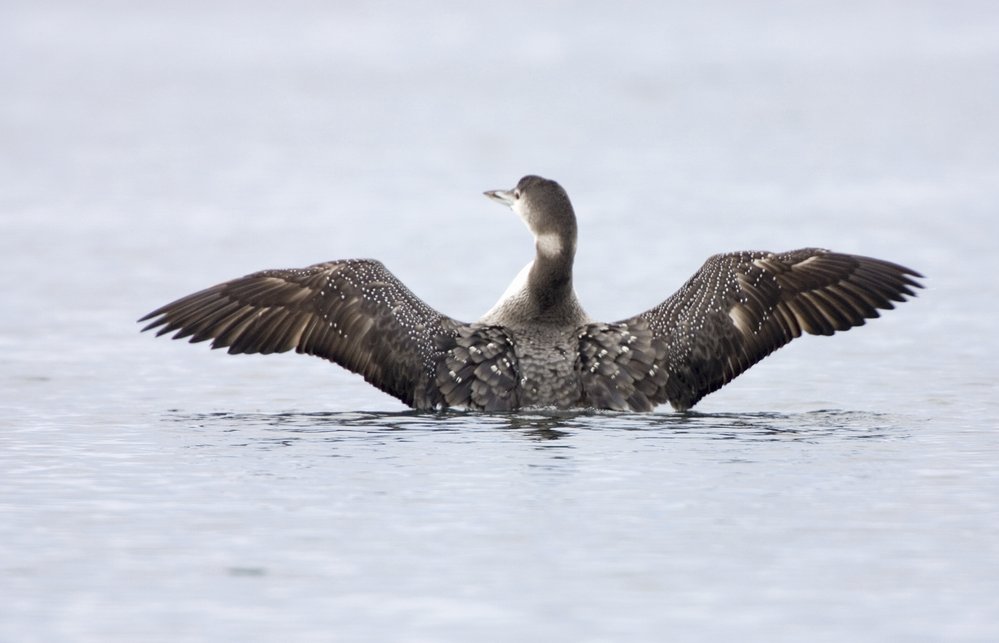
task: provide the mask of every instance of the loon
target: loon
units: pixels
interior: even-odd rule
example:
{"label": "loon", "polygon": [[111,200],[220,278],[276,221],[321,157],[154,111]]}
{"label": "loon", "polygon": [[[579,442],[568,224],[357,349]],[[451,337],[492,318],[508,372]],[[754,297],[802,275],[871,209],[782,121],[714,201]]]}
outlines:
{"label": "loon", "polygon": [[922,275],[904,266],[878,259],[810,247],[786,252],[747,251],[713,255],[673,296],[647,311],[611,324],[594,321],[584,312],[573,289],[572,272],[577,240],[577,221],[566,191],[557,182],[528,174],[513,189],[486,191],[485,196],[514,210],[534,236],[536,253],[494,307],[475,323],[459,322],[427,306],[378,261],[366,259],[338,260],[295,269],[261,271],[202,290],[154,310],[138,321],[153,321],[143,328],[194,342],[212,341],[211,348],[228,348],[229,354],[297,352],[322,357],[364,377],[366,381],[417,410],[438,410],[452,407],[492,412],[541,407],[650,411],[667,401],[676,411],[684,411],[802,333],[828,335],[857,326],[913,296]]}

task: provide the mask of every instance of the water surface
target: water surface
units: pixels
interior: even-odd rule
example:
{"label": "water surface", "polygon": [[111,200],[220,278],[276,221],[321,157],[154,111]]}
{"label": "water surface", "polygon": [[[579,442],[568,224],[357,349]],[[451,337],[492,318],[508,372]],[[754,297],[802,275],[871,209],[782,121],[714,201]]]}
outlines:
{"label": "water surface", "polygon": [[[777,3],[635,4],[623,11],[583,5],[432,6],[227,3],[8,3],[0,28],[0,263],[5,273],[0,331],[0,641],[390,641],[802,641],[995,641],[999,635],[999,463],[995,259],[999,197],[999,52],[995,46],[999,15],[991,3],[885,3],[803,9]],[[432,305],[460,319],[473,319],[489,308],[533,251],[522,225],[479,193],[512,185],[528,171],[555,177],[569,189],[581,221],[576,287],[591,316],[610,322],[661,302],[714,251],[818,245],[895,260],[926,273],[928,288],[915,300],[843,336],[797,340],[687,413],[418,414],[330,364],[300,356],[238,357],[139,334],[134,319],[177,296],[254,270],[360,256],[376,256]]]}

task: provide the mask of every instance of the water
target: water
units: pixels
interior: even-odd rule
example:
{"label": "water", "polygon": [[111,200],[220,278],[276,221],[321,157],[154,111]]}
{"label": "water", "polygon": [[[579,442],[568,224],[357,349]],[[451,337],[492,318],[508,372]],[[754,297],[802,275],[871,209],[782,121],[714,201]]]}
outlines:
{"label": "water", "polygon": [[[0,14],[0,260],[4,273],[0,326],[0,641],[312,640],[499,641],[517,640],[992,641],[999,637],[999,473],[995,256],[999,194],[999,13],[991,3],[880,2],[809,8],[772,3],[633,4],[622,10],[586,5],[363,5],[227,3],[7,3]],[[581,220],[576,290],[593,317],[612,321],[650,307],[677,288],[709,254],[725,250],[819,245],[896,260],[926,273],[928,290],[883,318],[839,337],[798,340],[685,414],[416,415],[343,370],[303,356],[234,357],[137,333],[136,318],[172,298],[250,271],[353,256],[377,256],[429,303],[463,320],[482,314],[531,255],[527,232],[479,191],[510,186],[527,171],[555,177],[569,189]]]}

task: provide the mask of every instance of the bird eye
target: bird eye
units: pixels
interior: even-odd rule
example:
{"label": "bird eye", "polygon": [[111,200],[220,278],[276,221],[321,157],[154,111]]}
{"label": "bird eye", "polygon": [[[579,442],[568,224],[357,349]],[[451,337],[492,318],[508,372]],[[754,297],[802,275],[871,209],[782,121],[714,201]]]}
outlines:
{"label": "bird eye", "polygon": [[513,193],[513,195],[515,199],[519,199],[521,195],[520,191],[519,189],[515,189]]}

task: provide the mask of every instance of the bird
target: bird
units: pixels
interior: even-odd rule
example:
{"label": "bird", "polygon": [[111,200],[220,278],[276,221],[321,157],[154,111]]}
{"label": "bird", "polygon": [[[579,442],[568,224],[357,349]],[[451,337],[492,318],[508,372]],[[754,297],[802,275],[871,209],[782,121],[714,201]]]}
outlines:
{"label": "bird", "polygon": [[884,260],[811,247],[783,252],[743,251],[712,255],[677,292],[649,310],[610,324],[591,319],[577,300],[572,274],[577,242],[577,220],[567,192],[555,181],[527,174],[512,189],[485,191],[485,196],[514,210],[534,236],[535,256],[516,277],[497,303],[476,322],[462,322],[441,313],[422,301],[376,259],[335,260],[297,269],[262,270],[188,295],[142,316],[143,330],[195,343],[211,340],[212,349],[226,348],[229,354],[296,352],[324,358],[364,377],[366,381],[416,410],[439,411],[452,408],[486,412],[505,412],[541,408],[647,412],[667,402],[675,411],[686,411],[779,348],[803,334],[829,335],[858,326],[914,296],[924,276],[912,269]]}

